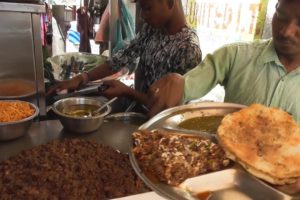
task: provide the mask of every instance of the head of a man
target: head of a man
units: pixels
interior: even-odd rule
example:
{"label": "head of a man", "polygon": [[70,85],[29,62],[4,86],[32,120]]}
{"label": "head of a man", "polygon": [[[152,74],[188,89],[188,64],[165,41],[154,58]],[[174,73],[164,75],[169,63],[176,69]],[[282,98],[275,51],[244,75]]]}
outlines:
{"label": "head of a man", "polygon": [[276,7],[276,11],[273,17],[272,24],[272,31],[274,43],[277,52],[281,55],[292,57],[300,57],[300,0],[278,0]]}
{"label": "head of a man", "polygon": [[178,12],[178,0],[136,0],[133,2],[135,2],[139,3],[140,7],[140,13],[141,17],[150,25],[154,28],[163,28],[177,13],[175,12]]}

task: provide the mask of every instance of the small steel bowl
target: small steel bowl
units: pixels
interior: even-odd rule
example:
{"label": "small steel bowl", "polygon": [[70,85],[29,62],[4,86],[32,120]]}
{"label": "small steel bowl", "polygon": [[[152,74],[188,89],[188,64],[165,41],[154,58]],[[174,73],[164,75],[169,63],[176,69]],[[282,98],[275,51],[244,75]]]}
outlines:
{"label": "small steel bowl", "polygon": [[65,129],[71,132],[78,133],[87,133],[95,131],[100,127],[103,122],[104,117],[110,113],[111,111],[111,106],[108,105],[107,107],[103,109],[102,113],[94,116],[86,117],[72,116],[65,113],[64,110],[65,109],[71,106],[78,105],[90,105],[99,107],[105,103],[95,98],[87,97],[71,97],[69,98],[62,99],[58,101],[57,101],[52,105],[52,109],[57,116],[61,123]]}
{"label": "small steel bowl", "polygon": [[[35,110],[34,114],[28,117],[18,121],[8,122],[0,122],[0,139],[1,141],[5,141],[15,139],[24,135],[27,133],[34,118],[38,115],[39,111],[38,107],[33,104],[29,102],[26,103],[29,103],[31,107],[35,109]],[[2,101],[11,102],[15,102],[18,100],[4,100]],[[22,101],[20,102],[24,102],[26,101]]]}

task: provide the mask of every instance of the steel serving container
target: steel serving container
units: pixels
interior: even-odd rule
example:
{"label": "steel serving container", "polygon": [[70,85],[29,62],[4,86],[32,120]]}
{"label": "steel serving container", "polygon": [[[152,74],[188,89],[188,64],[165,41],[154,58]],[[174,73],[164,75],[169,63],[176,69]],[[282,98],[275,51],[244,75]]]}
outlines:
{"label": "steel serving container", "polygon": [[103,122],[105,116],[109,114],[111,111],[111,106],[107,105],[103,112],[103,113],[94,116],[88,117],[84,117],[72,116],[68,115],[63,112],[63,109],[74,105],[91,105],[99,107],[104,104],[104,102],[98,99],[89,97],[72,97],[68,98],[62,99],[56,102],[52,105],[52,108],[55,114],[57,114],[58,118],[65,129],[72,132],[77,133],[87,133],[92,132],[96,130],[100,127]]}
{"label": "steel serving container", "polygon": [[[20,137],[27,133],[33,120],[39,113],[39,108],[33,104],[29,102],[25,102],[31,105],[30,106],[36,111],[32,115],[28,117],[21,120],[10,122],[0,122],[0,139],[1,141],[5,141],[15,139]],[[3,101],[10,102],[14,102],[18,101],[20,102],[24,102],[26,101],[12,100],[1,100]]]}
{"label": "steel serving container", "polygon": [[[230,199],[251,200],[249,199],[268,200],[276,200],[299,199],[299,195],[290,195],[262,181],[246,172],[243,168],[236,164],[231,167],[226,169],[197,176],[186,180],[179,187],[173,187],[161,182],[153,182],[142,170],[133,152],[129,152],[130,161],[134,169],[141,179],[152,189],[157,193],[166,199],[179,200],[199,200],[199,196],[197,194],[209,192],[210,196],[208,199],[225,200]],[[246,106],[242,105],[229,103],[211,103],[204,102],[202,103],[189,104],[168,109],[158,114],[138,128],[141,130],[147,130],[149,131],[166,127],[172,132],[172,128],[175,135],[184,133],[193,135],[197,134],[202,137],[215,141],[217,139],[215,134],[212,135],[212,138],[206,134],[202,135],[201,131],[188,131],[179,127],[178,124],[185,120],[196,117],[209,116],[226,116],[224,115],[240,110]],[[133,140],[130,147],[133,148],[134,142]]]}

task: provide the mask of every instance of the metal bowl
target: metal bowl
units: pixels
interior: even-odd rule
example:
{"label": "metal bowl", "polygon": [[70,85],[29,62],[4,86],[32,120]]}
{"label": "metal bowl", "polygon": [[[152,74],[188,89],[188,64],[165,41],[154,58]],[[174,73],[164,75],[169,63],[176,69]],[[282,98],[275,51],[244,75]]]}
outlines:
{"label": "metal bowl", "polygon": [[95,115],[96,116],[86,117],[73,116],[66,114],[65,115],[64,109],[65,109],[71,106],[78,105],[90,105],[99,107],[105,103],[95,98],[85,97],[71,97],[69,98],[62,99],[56,102],[52,105],[52,109],[57,116],[64,128],[69,131],[77,133],[87,133],[92,132],[96,130],[100,127],[103,122],[104,117],[110,113],[112,108],[108,105],[101,114]]}
{"label": "metal bowl", "polygon": [[141,124],[145,123],[148,119],[148,118],[145,114],[134,112],[121,112],[117,113],[111,114],[106,117],[105,118],[106,121],[120,121],[126,123],[128,123],[140,126]]}
{"label": "metal bowl", "polygon": [[[1,141],[5,141],[15,139],[27,133],[34,118],[38,115],[39,111],[38,107],[31,103],[27,102],[28,103],[29,103],[31,107],[35,109],[35,110],[34,114],[29,117],[23,119],[18,121],[10,122],[0,122],[0,139]],[[14,102],[17,100],[2,100],[5,101]],[[22,101],[20,102],[24,102],[26,101]]]}
{"label": "metal bowl", "polygon": [[3,79],[5,80],[0,80],[0,100],[21,100],[26,101],[31,99],[36,93],[35,83],[32,81],[25,80],[21,79]]}
{"label": "metal bowl", "polygon": [[[72,76],[78,73],[80,73],[84,71],[87,71],[99,65],[104,63],[106,60],[106,58],[102,56],[88,53],[75,52],[71,52],[69,53],[65,53],[63,54],[50,57],[46,60],[46,63],[50,63],[53,69],[53,75],[56,80],[64,80],[72,78]],[[70,71],[64,69],[64,67],[71,67]],[[74,64],[79,68],[75,70],[76,67],[73,67]],[[70,72],[70,75],[68,75],[68,72]]]}

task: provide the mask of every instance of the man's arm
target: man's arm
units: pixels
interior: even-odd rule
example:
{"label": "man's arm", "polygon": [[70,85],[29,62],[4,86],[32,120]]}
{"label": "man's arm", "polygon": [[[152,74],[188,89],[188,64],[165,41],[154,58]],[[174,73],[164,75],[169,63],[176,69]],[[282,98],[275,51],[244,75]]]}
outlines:
{"label": "man's arm", "polygon": [[88,77],[89,81],[93,81],[99,79],[100,79],[113,74],[116,73],[116,72],[111,69],[111,64],[107,62],[108,63],[105,63],[87,72]]}
{"label": "man's arm", "polygon": [[114,73],[116,73],[111,70],[109,63],[105,63],[101,65],[100,65],[95,68],[84,74],[81,74],[69,80],[63,81],[60,82],[48,89],[46,95],[49,95],[55,92],[56,91],[60,91],[66,89],[70,91],[75,90],[81,85],[88,81],[91,81],[99,79],[105,77]]}
{"label": "man's arm", "polygon": [[109,87],[101,93],[103,95],[109,98],[125,96],[134,100],[140,103],[141,104],[146,105],[147,103],[147,95],[141,92],[139,92],[130,87],[127,86],[123,83],[117,80],[114,80],[110,81],[106,81],[103,83]]}
{"label": "man's arm", "polygon": [[172,107],[193,99],[199,98],[203,96],[219,83],[220,84],[226,84],[226,78],[228,78],[228,75],[233,64],[234,56],[236,55],[234,51],[229,51],[227,47],[225,47],[218,50],[211,55],[209,55],[199,64],[193,69],[188,72],[183,76],[175,73],[168,74],[152,84],[147,94],[148,97],[146,106],[150,109],[149,116],[152,116],[164,109]]}
{"label": "man's arm", "polygon": [[179,74],[175,73],[171,73],[169,74],[164,76],[153,84],[152,84],[147,93],[147,97],[145,105],[149,109],[148,116],[151,117],[153,116],[162,110],[172,107],[176,106],[182,103],[183,96],[184,90],[184,77]]}

